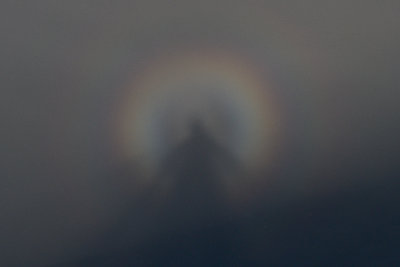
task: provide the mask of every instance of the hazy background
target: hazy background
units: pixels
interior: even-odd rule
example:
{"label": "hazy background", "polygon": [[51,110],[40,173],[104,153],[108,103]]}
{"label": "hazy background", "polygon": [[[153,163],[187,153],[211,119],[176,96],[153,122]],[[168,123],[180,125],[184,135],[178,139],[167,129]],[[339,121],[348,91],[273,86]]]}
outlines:
{"label": "hazy background", "polygon": [[[398,262],[399,236],[399,128],[400,44],[400,2],[396,1],[212,1],[2,1],[0,5],[0,73],[1,130],[0,181],[0,264],[6,266],[39,266],[70,261],[84,254],[111,225],[123,202],[138,189],[129,188],[127,180],[112,175],[118,163],[113,152],[113,139],[110,128],[118,101],[125,92],[124,86],[150,57],[183,47],[213,46],[238,50],[255,58],[273,74],[271,78],[279,85],[276,93],[280,98],[285,120],[285,145],[274,179],[281,181],[281,191],[274,193],[280,201],[296,210],[282,219],[300,227],[289,231],[284,227],[246,235],[257,251],[267,249],[254,241],[255,237],[267,240],[278,233],[304,233],[305,229],[323,229],[321,235],[331,237],[344,232],[348,237],[350,244],[342,255],[372,255],[379,266]],[[246,222],[260,225],[269,216],[260,211]],[[283,244],[292,242],[295,237],[282,235],[278,238]],[[271,206],[267,198],[260,197],[258,206]],[[298,207],[303,200],[307,207],[318,204],[318,208],[303,209]],[[348,234],[365,224],[369,225],[353,236]],[[314,233],[305,240],[318,240],[319,233]],[[286,255],[284,246],[276,249]],[[336,232],[331,226],[341,225]],[[345,213],[340,210],[352,206]]]}

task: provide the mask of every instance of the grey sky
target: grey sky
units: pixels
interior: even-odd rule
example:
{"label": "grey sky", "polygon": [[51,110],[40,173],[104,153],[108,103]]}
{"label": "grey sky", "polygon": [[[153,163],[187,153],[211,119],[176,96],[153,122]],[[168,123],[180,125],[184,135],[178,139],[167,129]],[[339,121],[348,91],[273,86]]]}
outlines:
{"label": "grey sky", "polygon": [[294,161],[300,152],[305,154],[300,168],[307,174],[314,173],[316,177],[312,178],[305,174],[297,181],[301,186],[303,179],[315,179],[317,191],[324,182],[320,180],[327,170],[338,169],[343,172],[391,172],[399,158],[397,145],[400,132],[398,108],[400,77],[400,28],[400,1],[343,1],[207,1],[49,1],[3,1],[0,5],[0,78],[1,126],[0,138],[2,145],[0,160],[0,219],[2,223],[0,237],[1,262],[27,265],[53,262],[70,257],[92,242],[93,238],[107,224],[118,197],[105,197],[108,182],[103,175],[113,165],[113,157],[108,123],[125,84],[148,58],[172,49],[194,45],[204,45],[237,49],[256,58],[276,75],[271,77],[279,83],[279,94],[287,110],[289,135],[295,145],[287,149],[296,155],[291,157]]}

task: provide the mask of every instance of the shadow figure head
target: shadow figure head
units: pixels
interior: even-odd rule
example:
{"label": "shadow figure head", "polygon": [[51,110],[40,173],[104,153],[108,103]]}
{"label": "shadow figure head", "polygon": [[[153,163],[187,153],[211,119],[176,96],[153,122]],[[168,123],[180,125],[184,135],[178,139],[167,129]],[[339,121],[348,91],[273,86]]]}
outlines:
{"label": "shadow figure head", "polygon": [[205,125],[202,120],[196,118],[192,120],[189,127],[190,129],[189,139],[208,138],[209,138],[209,134],[207,133]]}

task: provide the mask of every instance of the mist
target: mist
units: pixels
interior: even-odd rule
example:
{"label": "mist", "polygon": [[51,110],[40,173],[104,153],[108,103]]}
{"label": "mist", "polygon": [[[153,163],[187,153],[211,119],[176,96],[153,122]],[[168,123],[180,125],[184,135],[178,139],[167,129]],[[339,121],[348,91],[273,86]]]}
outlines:
{"label": "mist", "polygon": [[[1,36],[0,51],[1,118],[0,193],[0,265],[5,266],[111,266],[186,265],[205,265],[339,266],[396,266],[399,262],[399,158],[399,74],[400,21],[398,1],[269,1],[251,3],[235,1],[95,1],[41,1],[22,2],[3,1],[0,5]],[[266,106],[277,105],[276,113],[263,114],[277,119],[270,125],[279,125],[278,137],[257,142],[262,145],[269,140],[276,145],[270,154],[257,153],[252,159],[263,163],[247,170],[240,159],[214,175],[199,174],[222,183],[212,203],[218,202],[218,215],[201,212],[210,209],[208,189],[197,197],[200,208],[191,215],[184,203],[185,195],[177,195],[176,178],[168,178],[161,167],[153,167],[151,176],[143,166],[142,155],[129,156],[121,151],[121,143],[118,136],[121,102],[138,92],[136,83],[144,76],[153,63],[183,51],[195,51],[204,56],[211,51],[226,51],[252,62],[259,75],[268,81]],[[165,118],[157,120],[144,132],[149,144],[152,153],[159,153],[163,138],[176,128],[159,124],[175,117],[166,113]],[[161,152],[166,156],[189,139],[183,139]],[[215,119],[221,111],[207,109],[216,124],[222,121]],[[191,177],[200,172],[195,165],[187,170]],[[213,130],[206,127],[207,136],[214,140]],[[186,119],[177,126],[186,128]],[[228,145],[227,154],[235,156]],[[187,247],[184,259],[180,252]]]}

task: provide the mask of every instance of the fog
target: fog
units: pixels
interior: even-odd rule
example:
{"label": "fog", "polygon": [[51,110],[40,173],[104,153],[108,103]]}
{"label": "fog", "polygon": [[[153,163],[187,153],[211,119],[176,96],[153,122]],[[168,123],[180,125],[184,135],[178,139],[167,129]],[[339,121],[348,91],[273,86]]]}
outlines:
{"label": "fog", "polygon": [[[261,2],[229,1],[40,1],[3,1],[0,5],[0,87],[2,148],[0,158],[0,265],[5,266],[60,266],[117,265],[114,260],[120,259],[119,265],[179,265],[179,252],[185,245],[198,251],[200,256],[186,257],[181,264],[257,265],[288,266],[365,266],[369,263],[384,266],[398,265],[399,178],[399,91],[400,3],[396,1],[265,1]],[[199,223],[189,224],[178,214],[190,214],[180,203],[184,196],[174,198],[174,183],[165,185],[165,179],[147,173],[141,169],[140,158],[132,159],[121,154],[121,144],[116,135],[122,102],[137,91],[136,84],[145,69],[166,56],[193,50],[205,55],[210,51],[226,51],[249,60],[261,76],[269,81],[266,105],[272,103],[277,106],[275,118],[279,124],[279,136],[271,140],[278,145],[262,167],[244,172],[234,168],[234,178],[223,185],[229,192],[224,195],[221,216],[211,216],[216,223],[208,229],[196,213],[186,217]],[[206,245],[214,233],[223,233],[213,240],[220,245],[213,249]],[[256,156],[264,160],[265,155],[261,153]],[[194,166],[188,173],[197,173]]]}

